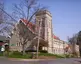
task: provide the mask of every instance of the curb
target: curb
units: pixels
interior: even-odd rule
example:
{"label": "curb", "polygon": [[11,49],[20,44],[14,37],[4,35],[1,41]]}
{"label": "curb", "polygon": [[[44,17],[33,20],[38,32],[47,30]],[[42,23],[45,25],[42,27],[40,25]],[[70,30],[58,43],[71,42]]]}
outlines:
{"label": "curb", "polygon": [[40,61],[51,60],[55,60],[53,59],[26,59],[14,58],[8,58],[8,60],[13,61]]}

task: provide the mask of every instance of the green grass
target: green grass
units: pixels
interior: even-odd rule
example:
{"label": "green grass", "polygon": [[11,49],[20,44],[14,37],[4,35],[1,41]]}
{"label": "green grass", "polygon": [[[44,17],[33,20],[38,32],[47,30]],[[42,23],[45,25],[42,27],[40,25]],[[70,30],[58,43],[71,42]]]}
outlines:
{"label": "green grass", "polygon": [[[28,53],[24,55],[21,54],[23,53],[16,51],[12,52],[9,52],[9,53],[8,57],[11,58],[16,58],[27,59],[31,59],[32,57],[33,56],[29,53]],[[60,55],[47,53],[42,52],[38,54],[40,55],[38,56],[43,56],[52,57],[52,56],[56,58],[69,58],[69,55]],[[3,56],[2,52],[1,54],[0,52],[0,56]],[[5,51],[5,53],[6,53],[6,52]]]}
{"label": "green grass", "polygon": [[[26,55],[18,54],[11,54],[7,57],[13,58],[17,58],[26,59],[31,59],[31,54],[24,54]],[[56,58],[64,58],[64,56],[62,55],[58,55],[47,53],[40,53],[39,56],[49,56],[47,57],[52,56],[54,56]]]}
{"label": "green grass", "polygon": [[[14,52],[9,52],[8,58],[9,57],[10,58],[14,58],[27,59],[31,59],[32,57],[33,56],[29,53],[28,53],[24,55],[21,54],[23,53],[16,51]],[[43,52],[39,53],[39,56],[45,56],[49,57],[62,58],[69,58],[69,55],[60,55],[47,53],[41,53]],[[1,54],[0,52],[0,56],[3,56],[2,52]]]}
{"label": "green grass", "polygon": [[0,52],[0,56],[3,56],[2,52],[1,54]]}
{"label": "green grass", "polygon": [[[10,58],[14,58],[27,59],[31,59],[32,57],[33,56],[29,53],[28,53],[24,55],[21,54],[23,53],[16,51],[12,52],[9,52],[8,58],[9,57]],[[48,53],[44,53],[42,52],[38,54],[40,55],[38,56],[43,56],[52,57],[59,58],[63,58],[67,57],[68,59],[69,55],[60,55]],[[2,52],[1,54],[0,52],[0,56],[3,56]]]}
{"label": "green grass", "polygon": [[7,57],[14,58],[18,58],[27,59],[31,58],[31,55],[28,54],[24,55],[16,55],[12,54]]}
{"label": "green grass", "polygon": [[53,56],[57,58],[65,58],[65,55],[60,55],[47,53],[40,53],[39,56]]}
{"label": "green grass", "polygon": [[[16,58],[27,59],[31,59],[31,54],[28,54],[22,55],[21,52],[16,52],[18,51],[14,52],[10,54],[9,55],[8,57],[12,58]],[[49,56],[47,57],[52,56],[56,58],[65,58],[65,56],[64,55],[60,55],[47,53],[39,53],[39,56]]]}
{"label": "green grass", "polygon": [[21,52],[12,52],[14,53],[10,53],[8,57],[13,58],[17,58],[26,59],[30,59],[31,58],[31,54],[27,54],[23,55],[22,54]]}

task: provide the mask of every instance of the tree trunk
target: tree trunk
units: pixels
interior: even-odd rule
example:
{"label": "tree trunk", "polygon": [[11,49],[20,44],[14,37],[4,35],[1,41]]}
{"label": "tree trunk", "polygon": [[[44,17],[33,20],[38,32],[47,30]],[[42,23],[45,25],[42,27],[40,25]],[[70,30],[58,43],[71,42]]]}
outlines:
{"label": "tree trunk", "polygon": [[81,48],[79,44],[79,52],[81,58]]}
{"label": "tree trunk", "polygon": [[72,52],[75,57],[76,52],[75,47],[75,45],[77,44],[73,43],[72,46]]}
{"label": "tree trunk", "polygon": [[22,48],[22,52],[24,56],[25,54],[25,45],[23,43]]}
{"label": "tree trunk", "polygon": [[81,58],[81,42],[77,42],[79,43],[79,54]]}

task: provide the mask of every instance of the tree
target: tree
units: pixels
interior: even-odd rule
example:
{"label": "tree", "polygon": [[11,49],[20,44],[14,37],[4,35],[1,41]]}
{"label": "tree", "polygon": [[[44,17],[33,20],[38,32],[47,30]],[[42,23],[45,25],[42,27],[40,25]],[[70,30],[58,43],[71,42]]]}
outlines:
{"label": "tree", "polygon": [[40,7],[40,4],[38,4],[38,0],[19,0],[21,1],[20,4],[14,4],[14,10],[12,14],[15,19],[18,19],[23,18],[27,20],[28,21],[29,21],[27,24],[31,21],[35,21],[35,15],[38,11],[46,9],[45,7]]}
{"label": "tree", "polygon": [[5,5],[4,0],[0,0],[0,34],[5,36],[10,37],[11,31],[12,31],[12,27],[13,27],[16,21],[10,14],[6,12],[4,6],[5,8],[4,3]]}
{"label": "tree", "polygon": [[71,46],[72,53],[75,57],[76,51],[77,37],[79,35],[76,34],[74,35],[70,38],[68,38],[68,40]]}
{"label": "tree", "polygon": [[[27,23],[26,21],[26,26],[24,26],[24,30],[22,24],[19,28],[19,30],[20,34],[19,32],[20,36],[20,40],[24,40],[22,42],[23,54],[24,56],[25,52],[25,48],[24,48],[27,43],[30,39],[28,39],[32,36],[29,36],[25,33],[27,28],[29,27],[27,27],[30,21],[32,22],[35,21],[35,15],[38,11],[46,9],[44,8],[46,7],[41,7],[37,4],[37,0],[21,0],[21,3],[19,5],[15,4],[14,7],[13,17],[17,19],[23,18],[24,19],[28,21]],[[21,26],[22,29],[20,29]],[[31,39],[32,40],[34,37]],[[25,28],[26,28],[26,29],[25,30]],[[23,32],[22,33],[22,31],[23,31]],[[29,33],[29,35],[30,35],[30,34]],[[24,39],[21,39],[22,38]]]}
{"label": "tree", "polygon": [[[12,16],[7,13],[4,8],[4,6],[5,8],[4,3],[5,5],[4,0],[0,0],[0,35],[7,36],[5,37],[10,37],[12,27],[14,26],[14,21],[17,21],[13,18],[12,17]],[[8,49],[7,52],[9,52]],[[8,41],[7,43],[9,44]],[[12,21],[12,22],[11,23],[11,21]],[[7,46],[7,48],[8,48],[8,47]],[[5,51],[6,51],[6,50],[5,49]]]}
{"label": "tree", "polygon": [[0,24],[3,23],[3,11],[1,9],[4,9],[4,5],[2,0],[0,0],[0,8],[1,8],[0,11]]}
{"label": "tree", "polygon": [[[19,30],[17,32],[19,33],[17,33],[19,36],[20,42],[22,45],[23,56],[25,54],[25,50],[27,42],[34,38],[35,35],[31,32],[25,24],[21,21],[20,21],[18,25],[17,23],[17,28],[19,28],[15,30]],[[23,28],[24,28],[24,29],[23,30]]]}
{"label": "tree", "polygon": [[81,56],[81,31],[79,31],[77,41],[77,43],[79,46],[80,58]]}

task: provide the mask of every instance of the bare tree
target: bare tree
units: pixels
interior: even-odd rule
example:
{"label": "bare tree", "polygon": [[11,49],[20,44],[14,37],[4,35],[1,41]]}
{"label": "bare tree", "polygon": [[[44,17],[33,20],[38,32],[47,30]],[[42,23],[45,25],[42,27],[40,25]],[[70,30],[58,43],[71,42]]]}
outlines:
{"label": "bare tree", "polygon": [[[20,41],[20,42],[22,46],[23,56],[25,53],[26,46],[29,40],[30,42],[35,36],[36,35],[31,32],[33,31],[30,31],[28,27],[26,25],[25,26],[23,22],[21,22],[16,26],[18,27],[17,31],[18,29],[18,33]],[[23,30],[23,28],[24,28],[24,29]]]}
{"label": "bare tree", "polygon": [[[7,37],[9,37],[11,32],[12,27],[14,26],[17,21],[8,13],[6,12],[4,6],[5,8],[4,3],[5,5],[4,0],[0,0],[0,34],[2,34],[3,35],[4,33],[8,34]],[[5,36],[7,35],[4,35]]]}
{"label": "bare tree", "polygon": [[[3,12],[4,11],[0,10],[0,24],[3,23]],[[0,8],[3,9],[4,9],[4,5],[2,0],[0,0]]]}
{"label": "bare tree", "polygon": [[79,48],[80,58],[81,56],[81,31],[79,31],[77,41],[78,46],[79,44]]}
{"label": "bare tree", "polygon": [[[28,21],[28,22],[26,22],[26,26],[23,25],[20,25],[20,27],[19,27],[19,35],[20,35],[20,39],[22,41],[23,54],[25,54],[25,48],[24,48],[25,46],[29,40],[32,40],[34,38],[35,35],[33,33],[31,37],[31,34],[27,35],[26,30],[28,27],[27,26],[29,24],[30,20],[32,22],[35,21],[35,14],[39,11],[41,10],[44,10],[45,9],[45,7],[41,7],[38,5],[37,0],[21,0],[21,3],[20,4],[16,4],[14,5],[14,12],[13,13],[14,18],[19,19],[22,18]],[[29,31],[28,33],[30,33]],[[22,37],[23,39],[21,39]],[[24,27],[23,26],[24,26]],[[26,29],[25,28],[26,28]],[[31,38],[32,37],[32,38]]]}
{"label": "bare tree", "polygon": [[75,55],[76,54],[76,50],[77,38],[78,35],[76,34],[74,35],[72,36],[74,37],[68,38],[68,40],[71,46],[72,50],[72,54]]}
{"label": "bare tree", "polygon": [[13,14],[14,17],[18,19],[23,18],[29,21],[27,24],[31,21],[33,21],[35,17],[34,17],[36,13],[40,10],[47,9],[44,7],[40,7],[40,6],[37,1],[38,0],[19,0],[22,2],[19,4],[14,4],[14,9],[12,10],[14,10],[12,14]]}

